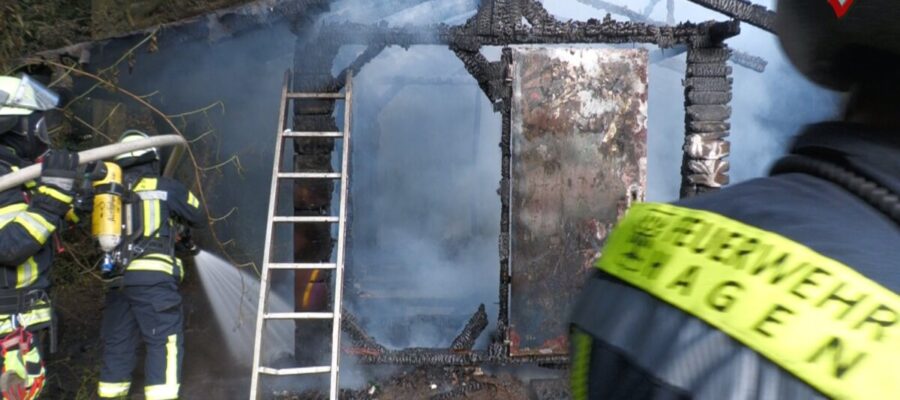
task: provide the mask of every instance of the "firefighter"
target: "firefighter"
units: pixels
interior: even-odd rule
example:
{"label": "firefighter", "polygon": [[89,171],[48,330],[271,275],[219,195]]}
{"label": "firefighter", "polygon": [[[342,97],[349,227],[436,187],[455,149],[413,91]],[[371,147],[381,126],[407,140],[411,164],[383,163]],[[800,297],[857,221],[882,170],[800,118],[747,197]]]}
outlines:
{"label": "firefighter", "polygon": [[571,376],[574,399],[900,399],[896,360],[900,359],[900,199],[900,25],[900,2],[893,0],[839,1],[813,0],[782,0],[778,2],[777,26],[782,47],[795,66],[813,82],[849,95],[843,120],[810,125],[796,137],[788,155],[776,162],[769,176],[670,204],[638,204],[633,207],[606,241],[594,276],[589,279],[573,311]]}
{"label": "firefighter", "polygon": [[55,251],[56,233],[67,220],[76,221],[72,207],[78,154],[65,151],[54,151],[44,155],[50,145],[44,113],[58,105],[59,96],[29,76],[24,74],[18,77],[0,76],[0,174],[7,174],[29,165],[43,155],[41,175],[38,181],[0,192],[0,282],[0,338],[0,353],[4,359],[0,385],[4,399],[34,399],[40,394],[45,378],[45,369],[36,333],[51,326],[52,313],[47,291],[50,285],[49,274]]}
{"label": "firefighter", "polygon": [[[136,363],[138,342],[142,340],[146,347],[144,370],[145,379],[144,394],[147,400],[178,399],[183,352],[183,320],[180,295],[178,289],[184,275],[182,261],[174,254],[181,226],[195,226],[203,219],[198,199],[180,182],[160,176],[160,158],[156,148],[119,155],[114,161],[123,168],[125,185],[133,195],[130,201],[132,236],[123,238],[122,253],[126,259],[121,266],[120,276],[108,291],[101,330],[103,353],[98,392],[100,398],[121,398],[127,396],[131,383],[131,375]],[[134,130],[124,132],[119,142],[128,142],[148,137],[145,133]]]}

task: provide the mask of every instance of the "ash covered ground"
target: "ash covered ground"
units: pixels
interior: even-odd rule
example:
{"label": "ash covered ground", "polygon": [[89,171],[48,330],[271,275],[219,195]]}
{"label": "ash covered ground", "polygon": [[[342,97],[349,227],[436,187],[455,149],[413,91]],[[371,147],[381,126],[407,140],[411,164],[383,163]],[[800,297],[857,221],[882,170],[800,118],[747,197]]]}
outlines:
{"label": "ash covered ground", "polygon": [[[416,369],[411,368],[397,374],[386,380],[369,382],[364,388],[357,390],[343,390],[340,395],[340,399],[361,400],[421,399],[440,400],[463,399],[484,400],[503,400],[536,399],[545,400],[570,399],[566,377],[555,379],[539,378],[531,379],[527,382],[515,377],[522,373],[513,369],[494,370],[471,367],[421,367]],[[328,395],[318,392],[288,393],[276,393],[275,400],[328,400]],[[544,372],[544,376],[551,375]]]}

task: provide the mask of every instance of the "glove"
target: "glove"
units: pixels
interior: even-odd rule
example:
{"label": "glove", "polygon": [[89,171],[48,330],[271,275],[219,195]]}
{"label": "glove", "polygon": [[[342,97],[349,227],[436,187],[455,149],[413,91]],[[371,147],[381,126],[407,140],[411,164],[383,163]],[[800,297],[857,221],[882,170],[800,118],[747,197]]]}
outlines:
{"label": "glove", "polygon": [[191,232],[187,227],[180,226],[176,237],[175,248],[176,255],[180,258],[185,258],[194,257],[199,254],[200,250],[193,240]]}
{"label": "glove", "polygon": [[42,168],[40,182],[44,185],[50,185],[67,192],[72,190],[77,173],[79,158],[78,153],[61,150],[55,150],[46,155],[42,163]]}
{"label": "glove", "polygon": [[81,186],[77,188],[73,207],[78,218],[81,219],[91,214],[93,210],[94,191],[92,186],[93,182],[103,179],[107,174],[107,170],[102,162],[92,162],[85,165],[81,173],[83,177]]}
{"label": "glove", "polygon": [[31,204],[32,206],[55,215],[64,216],[71,208],[74,194],[72,190],[77,173],[76,169],[78,165],[78,154],[62,150],[57,150],[50,153],[45,157],[42,163],[42,170],[39,184]]}

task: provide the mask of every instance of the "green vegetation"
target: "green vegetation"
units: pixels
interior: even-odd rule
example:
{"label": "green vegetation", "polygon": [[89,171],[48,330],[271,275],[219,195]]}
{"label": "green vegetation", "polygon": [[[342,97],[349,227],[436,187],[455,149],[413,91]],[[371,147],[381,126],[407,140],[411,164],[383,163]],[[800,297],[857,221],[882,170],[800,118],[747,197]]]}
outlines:
{"label": "green vegetation", "polygon": [[0,1],[0,70],[5,71],[12,67],[11,63],[17,59],[41,51],[59,48],[93,39],[103,39],[176,21],[208,12],[249,2],[248,0],[13,0]]}

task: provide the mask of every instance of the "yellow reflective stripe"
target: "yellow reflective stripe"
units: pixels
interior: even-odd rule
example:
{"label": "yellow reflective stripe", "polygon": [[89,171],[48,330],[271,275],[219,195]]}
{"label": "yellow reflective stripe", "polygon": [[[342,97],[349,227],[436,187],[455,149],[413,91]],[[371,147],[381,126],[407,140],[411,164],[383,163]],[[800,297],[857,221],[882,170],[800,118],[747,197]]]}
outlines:
{"label": "yellow reflective stripe", "polygon": [[[17,348],[13,348],[16,350],[12,350],[4,356],[3,361],[4,372],[9,371],[13,372],[17,375],[24,380],[27,378],[27,371],[22,358]],[[6,399],[6,395],[2,398]]]}
{"label": "yellow reflective stripe", "polygon": [[24,227],[29,234],[40,244],[44,244],[51,234],[56,228],[51,224],[42,216],[40,214],[28,212],[21,212],[15,217],[14,221]]}
{"label": "yellow reflective stripe", "polygon": [[570,334],[574,352],[572,358],[570,376],[572,400],[588,400],[589,392],[589,378],[591,357],[592,345],[592,339],[588,334],[576,329]]}
{"label": "yellow reflective stripe", "polygon": [[145,400],[172,400],[178,398],[179,384],[165,384],[161,385],[145,386]]}
{"label": "yellow reflective stripe", "polygon": [[610,237],[597,267],[707,322],[760,353],[830,397],[840,399],[877,399],[896,398],[900,392],[896,363],[900,356],[900,296],[848,267],[786,238],[713,213],[660,204],[638,204],[630,211]]}
{"label": "yellow reflective stripe", "polygon": [[0,208],[0,228],[4,227],[7,224],[11,221],[20,213],[28,209],[28,205],[24,203],[18,203],[14,204]]}
{"label": "yellow reflective stripe", "polygon": [[37,280],[38,276],[38,267],[33,257],[29,257],[25,262],[17,267],[17,278],[15,288],[18,289],[29,286]]}
{"label": "yellow reflective stripe", "polygon": [[151,253],[131,262],[127,268],[129,270],[156,271],[171,274],[178,272],[183,279],[183,265],[181,260],[176,257],[167,256],[162,254],[155,253]]}
{"label": "yellow reflective stripe", "polygon": [[[155,234],[158,238],[158,230],[161,225],[161,212],[159,200],[142,200],[143,220],[143,231],[145,237],[149,237]],[[158,178],[142,178],[137,184],[132,191],[137,192],[156,191],[158,183]]]}
{"label": "yellow reflective stripe", "polygon": [[0,207],[0,215],[10,214],[11,213],[15,213],[26,210],[28,206],[24,203],[16,203],[8,206]]}
{"label": "yellow reflective stripe", "polygon": [[98,394],[100,398],[114,398],[123,397],[127,395],[130,389],[131,382],[117,382],[119,383],[104,382],[100,381],[98,385]]}
{"label": "yellow reflective stripe", "polygon": [[173,266],[168,263],[155,260],[138,259],[133,261],[128,265],[127,270],[134,271],[149,271],[162,272],[168,274],[173,274]]}
{"label": "yellow reflective stripe", "polygon": [[[26,386],[30,388],[36,383],[35,381],[40,378],[46,376],[46,371],[43,365],[41,365],[41,357],[38,348],[33,347],[25,354],[24,359],[26,366],[25,371],[27,375],[25,380],[26,382]],[[36,364],[40,366],[37,373],[30,373],[28,370],[28,364]],[[42,386],[38,388],[34,398],[40,398],[36,395],[42,390]]]}
{"label": "yellow reflective stripe", "polygon": [[[46,307],[35,309],[26,313],[19,314],[19,323],[26,328],[30,326],[39,325],[45,323],[50,322],[51,318],[51,310],[48,305]],[[4,335],[10,333],[13,329],[9,314],[0,315],[0,334]]]}
{"label": "yellow reflective stripe", "polygon": [[150,237],[152,236],[159,237],[159,229],[161,225],[161,212],[159,200],[142,201],[143,206],[144,234],[145,237]]}
{"label": "yellow reflective stripe", "polygon": [[152,234],[151,220],[152,222],[152,213],[151,209],[150,202],[146,201],[142,201],[143,227],[143,231],[144,231],[143,235],[146,237]]}
{"label": "yellow reflective stripe", "polygon": [[177,341],[178,337],[176,333],[168,336],[166,347],[166,375],[165,386],[176,386],[175,393],[177,397],[178,373],[178,350]]}
{"label": "yellow reflective stripe", "polygon": [[157,189],[158,182],[158,178],[142,178],[133,189],[133,191],[146,191],[153,190]]}
{"label": "yellow reflective stripe", "polygon": [[73,201],[73,197],[58,190],[54,188],[47,186],[41,186],[36,190],[40,193],[51,197],[64,203],[70,203]]}
{"label": "yellow reflective stripe", "polygon": [[66,213],[65,218],[65,220],[74,224],[80,223],[80,219],[73,209],[71,209]]}
{"label": "yellow reflective stripe", "polygon": [[19,315],[19,323],[26,327],[42,324],[50,321],[52,315],[51,310],[48,306],[47,308],[42,308],[36,309]]}
{"label": "yellow reflective stripe", "polygon": [[188,192],[188,204],[195,208],[199,208],[199,201],[194,195],[192,192]]}

